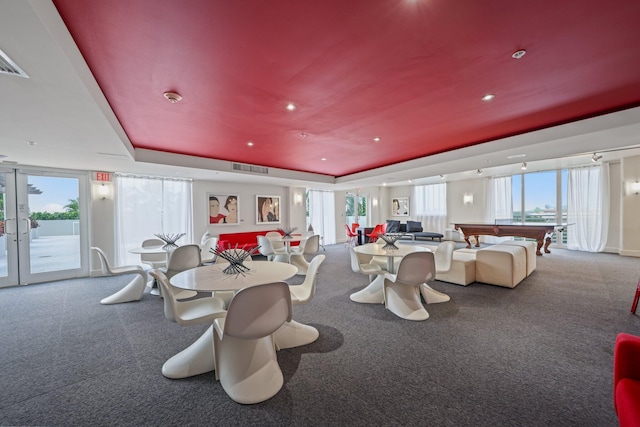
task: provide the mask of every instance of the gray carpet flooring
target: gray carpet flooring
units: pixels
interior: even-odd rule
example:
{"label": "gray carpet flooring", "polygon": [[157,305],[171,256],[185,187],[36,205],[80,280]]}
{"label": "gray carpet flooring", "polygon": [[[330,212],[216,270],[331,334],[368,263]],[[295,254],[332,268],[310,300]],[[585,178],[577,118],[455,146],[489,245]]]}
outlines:
{"label": "gray carpet flooring", "polygon": [[[230,400],[212,373],[181,380],[169,380],[160,375],[163,362],[199,337],[207,326],[181,327],[164,319],[161,299],[146,293],[139,302],[107,306],[99,305],[99,300],[121,288],[129,277],[87,278],[0,289],[0,425],[89,426],[244,425],[293,426],[615,426],[617,422],[612,401],[613,343],[618,332],[640,335],[640,317],[629,312],[640,271],[640,259],[562,250],[538,258],[538,269],[514,290],[477,283],[465,287],[433,281],[432,287],[451,295],[451,302],[426,306],[431,317],[422,323],[399,319],[381,305],[356,304],[348,296],[366,285],[367,277],[351,271],[345,245],[326,246],[326,260],[320,268],[317,293],[309,305],[294,307],[294,319],[313,325],[321,332],[318,340],[310,345],[277,352],[286,382],[276,397],[256,405],[243,406]],[[289,282],[303,282],[299,276]]]}

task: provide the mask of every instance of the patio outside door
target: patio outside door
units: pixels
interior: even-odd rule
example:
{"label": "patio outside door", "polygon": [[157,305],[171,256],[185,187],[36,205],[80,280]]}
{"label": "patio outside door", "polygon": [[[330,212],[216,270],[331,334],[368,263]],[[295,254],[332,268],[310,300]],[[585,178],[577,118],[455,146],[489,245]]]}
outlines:
{"label": "patio outside door", "polygon": [[0,287],[22,285],[84,276],[88,275],[88,261],[84,255],[88,252],[86,234],[86,197],[80,196],[86,194],[86,175],[79,173],[63,173],[35,170],[0,168]]}

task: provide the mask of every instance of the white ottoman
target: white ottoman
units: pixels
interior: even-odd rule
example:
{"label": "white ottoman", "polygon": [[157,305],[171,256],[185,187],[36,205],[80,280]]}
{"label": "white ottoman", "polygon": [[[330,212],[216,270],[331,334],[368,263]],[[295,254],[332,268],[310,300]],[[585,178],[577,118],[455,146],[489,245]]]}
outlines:
{"label": "white ottoman", "polygon": [[472,283],[476,280],[476,250],[467,249],[454,250],[452,259],[451,268],[447,273],[436,273],[436,280],[466,286]]}
{"label": "white ottoman", "polygon": [[513,288],[519,284],[526,276],[526,265],[527,260],[525,248],[518,246],[497,244],[486,248],[480,249],[476,252],[476,281],[499,286]]}
{"label": "white ottoman", "polygon": [[499,243],[502,245],[510,245],[524,247],[526,251],[527,263],[526,261],[527,277],[536,269],[537,264],[537,257],[536,253],[537,249],[537,242],[529,241],[506,241]]}

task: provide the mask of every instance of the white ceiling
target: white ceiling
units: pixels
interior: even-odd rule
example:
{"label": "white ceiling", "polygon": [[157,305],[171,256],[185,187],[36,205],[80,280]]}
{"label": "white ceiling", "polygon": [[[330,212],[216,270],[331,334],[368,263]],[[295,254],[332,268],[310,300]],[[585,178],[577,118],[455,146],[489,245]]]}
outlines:
{"label": "white ceiling", "polygon": [[[476,169],[483,168],[483,176],[500,175],[520,172],[521,161],[527,161],[530,171],[551,169],[589,163],[593,151],[603,155],[602,161],[614,161],[624,156],[640,154],[640,148],[617,150],[621,148],[640,146],[640,107],[564,125],[339,178],[270,168],[268,176],[231,172],[231,164],[227,162],[134,149],[116,119],[52,3],[47,0],[32,0],[24,1],[0,0],[0,48],[29,75],[29,79],[0,74],[0,91],[3,101],[0,107],[0,152],[4,166],[18,165],[150,174],[186,177],[194,179],[341,189],[380,185],[406,185],[409,178],[415,183],[436,182],[441,173],[449,180],[477,178]],[[525,154],[523,158],[509,159],[507,156]]]}

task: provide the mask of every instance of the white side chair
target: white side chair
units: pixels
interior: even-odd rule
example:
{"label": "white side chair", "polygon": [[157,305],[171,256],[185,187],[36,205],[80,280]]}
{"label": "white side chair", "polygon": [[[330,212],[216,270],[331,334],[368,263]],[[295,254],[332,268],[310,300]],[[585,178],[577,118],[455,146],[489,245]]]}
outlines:
{"label": "white side chair", "polygon": [[127,285],[117,292],[110,296],[102,299],[100,303],[105,305],[122,303],[136,301],[140,301],[147,283],[147,275],[144,269],[138,265],[133,265],[114,267],[111,265],[105,252],[101,249],[97,247],[90,248],[98,254],[100,260],[102,273],[107,276],[112,276],[134,274],[136,275]]}
{"label": "white side chair", "polygon": [[[284,324],[281,328],[276,331],[274,335],[277,350],[296,347],[309,344],[315,341],[319,337],[319,333],[317,329],[311,326],[302,324],[293,320]],[[310,262],[304,282],[299,285],[289,285],[291,296],[292,305],[308,304],[315,295],[318,271],[320,266],[325,259],[325,255],[318,255]]]}
{"label": "white side chair", "polygon": [[373,281],[376,275],[383,275],[387,273],[387,271],[382,269],[380,265],[373,264],[369,261],[371,261],[372,257],[367,255],[356,252],[353,247],[349,246],[349,250],[351,263],[351,267],[353,272],[364,274],[369,276],[369,282]]}
{"label": "white side chair", "polygon": [[289,254],[283,246],[281,249],[276,249],[269,238],[265,236],[257,236],[257,242],[259,246],[258,250],[261,255],[266,256],[268,261],[284,262],[289,263]]}
{"label": "white side chair", "polygon": [[[187,245],[179,246],[171,252],[169,256],[165,273],[166,277],[170,280],[175,274],[201,265],[201,257],[200,246],[195,244],[189,244]],[[177,299],[185,299],[193,297],[197,295],[197,291],[185,290],[181,290],[175,294]]]}
{"label": "white side chair", "polygon": [[[434,253],[434,257],[436,272],[436,274],[445,274],[451,270],[453,256],[453,252],[455,249],[455,242],[451,241],[446,241],[439,244]],[[427,304],[432,304],[450,301],[450,297],[442,292],[437,291],[430,287],[427,283],[423,283],[420,287],[421,294]],[[435,280],[435,276],[430,279]]]}
{"label": "white side chair", "polygon": [[252,404],[264,401],[274,396],[281,389],[284,382],[283,375],[277,360],[273,335],[284,323],[290,321],[292,313],[289,286],[284,282],[276,282],[244,288],[238,291],[231,301],[225,318],[218,318],[214,320],[215,375],[230,398],[241,404]]}
{"label": "white side chair", "polygon": [[290,263],[298,267],[298,274],[302,275],[306,275],[309,268],[309,262],[306,260],[305,255],[315,255],[319,250],[320,245],[319,243],[320,235],[312,235],[305,241],[301,242],[300,246],[294,250],[293,247],[290,256]]}
{"label": "white side chair", "polygon": [[[315,234],[313,226],[310,223],[307,231],[310,235],[314,235]],[[323,236],[319,236],[319,246],[323,248],[322,249],[326,251],[326,249],[323,244],[322,242],[323,240]]]}
{"label": "white side chair", "polygon": [[[166,266],[167,256],[165,253],[160,253],[156,254],[140,254],[141,262],[147,265],[152,269],[162,268]],[[145,248],[161,246],[165,245],[165,242],[160,239],[152,238],[143,241],[141,247]]]}
{"label": "white side chair", "polygon": [[208,230],[202,235],[201,239],[200,244],[201,247],[206,241],[206,240],[212,237],[209,231]]}
{"label": "white side chair", "polygon": [[387,274],[384,279],[383,290],[385,307],[398,316],[406,320],[419,321],[425,320],[429,318],[429,314],[424,307],[420,298],[420,286],[435,277],[435,264],[433,252],[414,252],[403,257],[398,270],[397,274]]}
{"label": "white side chair", "polygon": [[162,368],[162,374],[168,378],[183,378],[209,372],[215,369],[213,345],[213,320],[225,316],[224,301],[214,297],[207,297],[186,301],[178,301],[174,296],[181,290],[171,285],[165,274],[159,269],[148,272],[156,280],[161,288],[164,296],[164,314],[167,319],[182,326],[187,326],[203,324],[210,324],[209,329],[196,341],[191,345],[165,362]]}
{"label": "white side chair", "polygon": [[[285,245],[283,241],[272,240],[271,242],[274,249],[280,250],[281,249],[285,249]],[[280,239],[283,235],[276,231],[270,231],[265,234],[265,237],[270,238]]]}
{"label": "white side chair", "polygon": [[219,238],[217,237],[210,237],[203,242],[200,246],[201,250],[201,260],[202,264],[209,264],[214,262],[216,257],[212,250],[214,250],[217,246]]}

